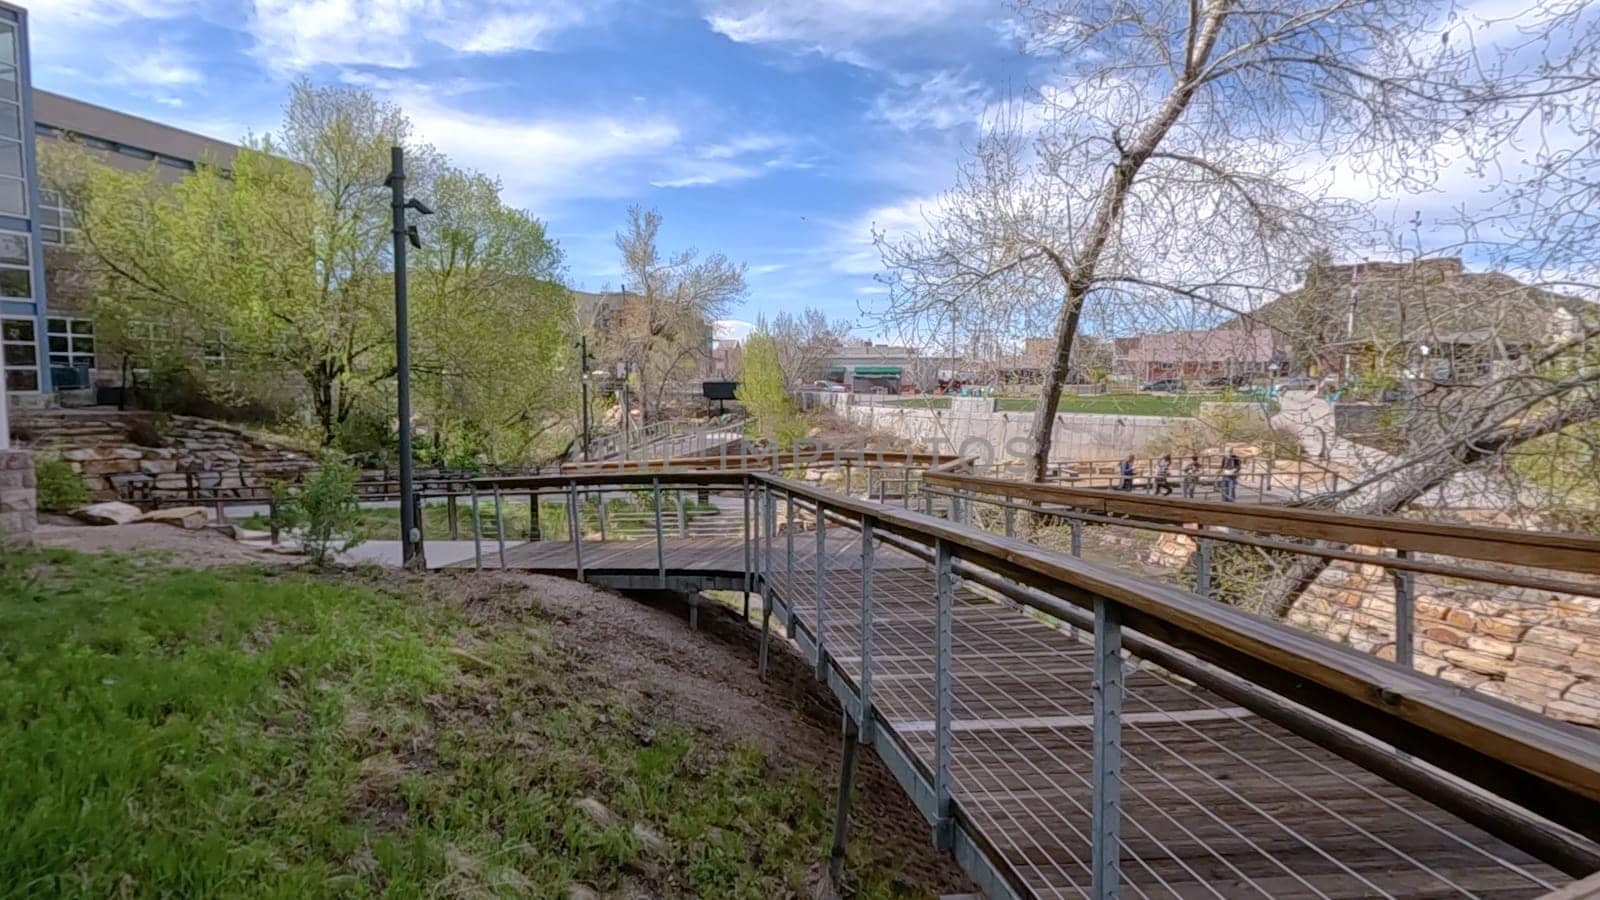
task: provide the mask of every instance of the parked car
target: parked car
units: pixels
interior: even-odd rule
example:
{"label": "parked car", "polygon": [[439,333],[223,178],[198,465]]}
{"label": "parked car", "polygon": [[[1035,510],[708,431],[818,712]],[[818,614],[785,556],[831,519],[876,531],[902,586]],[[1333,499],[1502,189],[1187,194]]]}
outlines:
{"label": "parked car", "polygon": [[1180,393],[1184,390],[1183,382],[1179,379],[1168,378],[1154,381],[1145,384],[1141,387],[1141,391],[1150,392]]}
{"label": "parked car", "polygon": [[811,387],[814,390],[836,393],[843,393],[847,392],[847,388],[842,383],[819,380],[814,382]]}
{"label": "parked car", "polygon": [[1296,376],[1282,381],[1277,385],[1278,391],[1301,391],[1314,389],[1318,383],[1317,379],[1307,376]]}

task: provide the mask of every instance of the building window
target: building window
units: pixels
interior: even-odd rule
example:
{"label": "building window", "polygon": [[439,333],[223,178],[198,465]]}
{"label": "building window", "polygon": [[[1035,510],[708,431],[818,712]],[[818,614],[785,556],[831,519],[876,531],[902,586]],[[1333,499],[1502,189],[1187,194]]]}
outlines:
{"label": "building window", "polygon": [[0,298],[32,299],[33,295],[32,287],[31,242],[27,233],[0,231]]}
{"label": "building window", "polygon": [[0,214],[26,218],[28,213],[26,172],[22,125],[23,121],[18,68],[18,36],[16,23],[0,20]]}
{"label": "building window", "polygon": [[75,214],[58,192],[40,189],[40,231],[43,242],[51,244],[64,245],[75,243],[78,236],[78,229]]}
{"label": "building window", "polygon": [[52,317],[47,320],[47,332],[49,361],[51,366],[88,366],[92,368],[95,364],[95,343],[92,320],[83,318]]}
{"label": "building window", "polygon": [[6,390],[12,392],[38,392],[40,384],[36,334],[36,323],[33,318],[0,318],[0,357],[3,361]]}

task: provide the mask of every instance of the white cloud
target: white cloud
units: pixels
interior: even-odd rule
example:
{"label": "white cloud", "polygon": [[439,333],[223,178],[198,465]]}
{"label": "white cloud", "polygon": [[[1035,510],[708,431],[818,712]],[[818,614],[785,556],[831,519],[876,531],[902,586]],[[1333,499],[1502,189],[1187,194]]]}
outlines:
{"label": "white cloud", "polygon": [[257,40],[256,52],[271,68],[296,72],[320,65],[369,65],[406,68],[415,62],[419,45],[431,41],[464,53],[493,53],[545,49],[554,34],[587,21],[607,4],[568,0],[491,0],[487,4],[464,0],[256,0],[247,28]]}
{"label": "white cloud", "polygon": [[926,75],[904,75],[896,77],[896,85],[877,97],[869,114],[873,118],[886,122],[903,131],[913,131],[925,128],[941,130],[977,124],[991,100],[992,92],[987,86],[961,72],[945,70]]}
{"label": "white cloud", "polygon": [[788,44],[858,64],[864,62],[858,49],[875,42],[896,38],[947,23],[959,13],[983,6],[978,0],[807,0],[803,2],[774,3],[769,0],[706,0],[702,4],[703,17],[714,30],[737,42],[755,44]]}
{"label": "white cloud", "polygon": [[759,264],[749,266],[747,270],[749,274],[756,275],[762,275],[775,273],[786,269],[790,267],[786,264]]}
{"label": "white cloud", "polygon": [[124,59],[121,63],[123,75],[122,81],[150,86],[169,87],[199,83],[202,77],[199,68],[187,57],[167,49],[159,49],[152,51],[146,50],[134,59]]}
{"label": "white cloud", "polygon": [[618,196],[636,189],[660,168],[662,157],[676,154],[681,143],[680,126],[666,117],[579,116],[519,119],[472,114],[431,102],[411,100],[406,107],[418,137],[437,146],[458,163],[499,176],[513,202],[536,208],[573,197]]}
{"label": "white cloud", "polygon": [[730,319],[713,321],[714,339],[719,340],[729,340],[742,343],[756,328],[755,324],[747,321]]}
{"label": "white cloud", "polygon": [[663,188],[681,188],[698,187],[749,180],[778,169],[809,167],[809,163],[793,159],[791,155],[791,141],[783,136],[751,134],[718,143],[700,146],[679,159],[665,161],[663,173],[651,181],[652,186]]}

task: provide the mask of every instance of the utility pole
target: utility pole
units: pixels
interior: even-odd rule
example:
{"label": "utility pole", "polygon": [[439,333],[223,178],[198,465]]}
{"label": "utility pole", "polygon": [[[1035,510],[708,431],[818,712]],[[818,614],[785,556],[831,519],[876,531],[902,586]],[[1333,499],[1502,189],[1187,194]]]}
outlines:
{"label": "utility pole", "polygon": [[407,243],[421,247],[415,227],[406,225],[406,209],[415,209],[426,216],[433,211],[419,201],[405,198],[404,152],[402,147],[394,145],[391,149],[391,172],[384,183],[391,189],[393,222],[392,235],[393,243],[396,329],[396,348],[401,538],[403,564],[408,567],[414,564],[418,556],[421,535],[415,518],[416,512],[413,473],[409,371],[410,366],[407,303]]}
{"label": "utility pole", "polygon": [[587,350],[587,336],[580,336],[580,377],[582,410],[581,411],[582,428],[581,439],[581,458],[585,461],[589,461],[590,443],[589,365],[589,356]]}

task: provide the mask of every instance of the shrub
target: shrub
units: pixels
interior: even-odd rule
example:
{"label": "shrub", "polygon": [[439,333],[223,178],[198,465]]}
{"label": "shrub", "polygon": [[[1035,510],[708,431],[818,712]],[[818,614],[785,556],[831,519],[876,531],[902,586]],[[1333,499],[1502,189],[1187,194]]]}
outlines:
{"label": "shrub", "polygon": [[35,473],[38,510],[54,512],[64,512],[84,505],[90,498],[88,487],[81,476],[65,461],[55,456],[39,455],[35,462]]}
{"label": "shrub", "polygon": [[1181,458],[1192,453],[1200,453],[1227,445],[1254,445],[1267,454],[1282,459],[1296,459],[1302,456],[1298,435],[1291,427],[1269,425],[1259,408],[1250,404],[1205,404],[1199,417],[1169,430],[1147,442],[1142,452],[1153,456],[1169,453]]}
{"label": "shrub", "polygon": [[274,485],[276,504],[276,525],[297,537],[315,566],[325,565],[331,554],[348,550],[365,541],[356,486],[360,471],[335,453],[326,452],[319,458],[319,465],[300,485],[290,485],[280,482]]}

